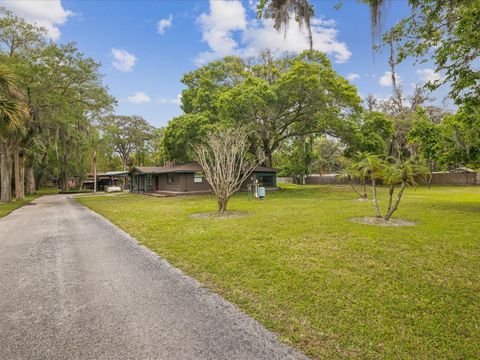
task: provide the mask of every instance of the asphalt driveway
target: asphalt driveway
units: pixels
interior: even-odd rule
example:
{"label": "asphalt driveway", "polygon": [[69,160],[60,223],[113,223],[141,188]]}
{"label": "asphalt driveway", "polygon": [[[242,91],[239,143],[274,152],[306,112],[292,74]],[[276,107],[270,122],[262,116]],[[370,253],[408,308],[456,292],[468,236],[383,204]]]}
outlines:
{"label": "asphalt driveway", "polygon": [[103,218],[82,206],[69,196],[55,195],[40,198],[0,220],[0,359],[303,359],[302,355],[277,340],[275,336],[234,306],[202,287],[199,283],[183,274]]}

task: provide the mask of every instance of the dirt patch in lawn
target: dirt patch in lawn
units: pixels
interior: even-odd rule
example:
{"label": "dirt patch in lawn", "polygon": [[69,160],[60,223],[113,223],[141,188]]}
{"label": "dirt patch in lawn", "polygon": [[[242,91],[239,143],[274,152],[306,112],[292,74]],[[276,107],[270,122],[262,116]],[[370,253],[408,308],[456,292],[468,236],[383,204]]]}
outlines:
{"label": "dirt patch in lawn", "polygon": [[367,217],[363,218],[355,218],[349,219],[353,222],[370,225],[382,226],[391,227],[415,226],[417,226],[415,222],[399,219],[384,220],[383,218]]}
{"label": "dirt patch in lawn", "polygon": [[195,213],[190,215],[191,218],[196,219],[236,219],[245,217],[249,215],[249,212],[245,211],[228,211],[223,213],[215,212],[209,212]]}

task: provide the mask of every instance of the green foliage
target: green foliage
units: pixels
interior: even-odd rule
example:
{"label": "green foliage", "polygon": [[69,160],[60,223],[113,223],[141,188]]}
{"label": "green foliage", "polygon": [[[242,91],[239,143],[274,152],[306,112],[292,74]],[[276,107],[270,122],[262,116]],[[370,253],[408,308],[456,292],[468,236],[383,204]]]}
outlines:
{"label": "green foliage", "polygon": [[188,87],[182,91],[181,103],[181,108],[186,114],[201,113],[207,114],[215,119],[218,115],[216,101],[221,94],[228,89],[243,81],[246,74],[245,65],[242,59],[235,57],[227,57],[220,61],[215,61],[194,71],[185,74],[182,79],[182,83]]}
{"label": "green foliage", "polygon": [[[388,157],[384,159],[383,157],[367,153],[362,155],[362,157],[356,166],[359,172],[359,176],[367,178],[371,181],[374,206],[377,218],[381,218],[382,214],[377,197],[377,181],[381,180],[383,184],[389,187],[388,207],[384,216],[384,220],[389,220],[395,211],[397,211],[405,189],[409,185],[415,185],[417,177],[425,175],[428,171],[424,166],[420,164],[414,159],[401,160],[399,159]],[[393,199],[395,192],[395,186],[400,184],[395,203]]]}
{"label": "green foliage", "polygon": [[122,162],[122,167],[124,171],[127,170],[127,166],[131,156],[137,151],[144,149],[146,141],[150,140],[153,129],[142,117],[134,115],[130,116],[108,115],[100,119],[100,126],[105,140],[112,153],[116,153],[120,158]]}
{"label": "green foliage", "polygon": [[186,114],[175,118],[170,121],[164,131],[163,144],[163,149],[166,159],[171,160],[175,160],[181,162],[185,162],[192,161],[195,157],[194,145],[199,144],[209,131],[213,129],[214,125],[211,119],[204,113],[195,113],[193,114]]}
{"label": "green foliage", "polygon": [[[466,103],[480,105],[480,73],[478,69],[478,64],[480,52],[480,3],[476,0],[408,0],[411,10],[410,15],[404,18],[384,35],[384,43],[391,43],[395,42],[398,48],[397,62],[401,62],[408,57],[413,57],[419,62],[425,62],[433,58],[436,65],[436,71],[445,75],[443,78],[426,84],[431,89],[435,89],[444,84],[451,84],[450,95],[458,104]],[[283,26],[286,30],[290,19],[293,13],[300,26],[305,25],[309,31],[310,47],[312,47],[310,20],[314,12],[313,6],[306,0],[261,0],[257,6],[257,12],[259,17],[274,19],[275,29],[280,30]],[[384,16],[386,0],[360,0],[370,7],[371,13],[372,39],[374,43],[381,32],[381,21]]]}
{"label": "green foliage", "polygon": [[429,118],[423,109],[418,109],[412,128],[409,132],[408,135],[409,142],[417,146],[417,151],[421,156],[429,165],[430,169],[433,167],[433,162],[437,160],[440,155],[440,145],[441,137],[439,125],[434,124]]}
{"label": "green foliage", "polygon": [[274,166],[281,169],[280,176],[289,176],[297,178],[301,183],[306,176],[314,173],[332,173],[339,170],[343,165],[344,159],[342,155],[342,150],[338,141],[324,136],[316,137],[310,134],[309,136],[299,137],[285,143],[279,148],[274,157]]}
{"label": "green foliage", "polygon": [[285,176],[294,177],[298,179],[300,183],[303,183],[304,178],[311,173],[314,160],[313,149],[312,150],[314,138],[311,136],[295,139],[289,144],[285,144],[279,152],[275,159],[281,169],[280,176]]}
{"label": "green foliage", "polygon": [[[264,52],[261,57],[254,62],[231,57],[216,61],[185,75],[182,81],[188,87],[182,94],[182,107],[187,117],[172,120],[165,132],[166,154],[171,155],[189,157],[187,144],[196,142],[203,134],[203,127],[212,125],[229,126],[236,125],[245,127],[253,132],[252,141],[252,153],[261,148],[269,166],[272,162],[272,155],[283,143],[291,139],[314,134],[325,133],[346,138],[351,131],[353,115],[360,110],[360,99],[352,85],[333,70],[330,63],[324,54],[317,52],[306,52],[294,57],[275,58],[270,52]],[[182,149],[173,155],[174,145]]]}
{"label": "green foliage", "polygon": [[457,114],[447,116],[444,121],[440,124],[441,142],[441,148],[439,156],[439,163],[445,167],[450,166],[466,166],[476,169],[480,168],[480,106],[464,106],[458,110]]}
{"label": "green foliage", "polygon": [[[353,191],[362,199],[367,199],[368,197],[366,187],[366,180],[367,176],[362,168],[362,164],[358,162],[351,161],[344,166],[338,174],[338,178],[347,180]],[[355,185],[355,181],[358,181],[364,190],[361,193]]]}
{"label": "green foliage", "polygon": [[29,114],[24,124],[25,132],[9,135],[8,141],[18,147],[27,156],[26,163],[28,167],[34,167],[37,183],[49,178],[60,178],[65,188],[69,176],[82,176],[91,170],[91,159],[92,155],[91,138],[95,136],[94,120],[111,109],[114,100],[101,83],[100,64],[82,54],[73,43],[60,44],[48,43],[44,40],[45,29],[30,24],[1,7],[0,28],[0,60],[11,68],[18,79],[16,88],[18,95],[28,106]]}
{"label": "green foliage", "polygon": [[385,161],[379,156],[372,154],[365,153],[363,158],[361,158],[358,164],[358,168],[362,176],[363,176],[373,181],[381,179],[383,175],[383,171],[385,166]]}
{"label": "green foliage", "polygon": [[435,63],[437,71],[445,76],[441,79],[428,84],[429,89],[435,89],[444,84],[450,84],[450,95],[458,104],[467,103],[474,105],[480,104],[480,73],[478,69],[478,64],[480,52],[480,3],[476,0],[449,1],[445,0],[409,0],[411,14],[392,28],[386,36],[395,39],[399,48],[397,61],[401,62],[409,56],[416,58],[420,63],[432,59]]}
{"label": "green foliage", "polygon": [[328,138],[327,136],[322,136],[316,138],[313,143],[313,152],[312,156],[313,156],[312,172],[325,173],[333,173],[339,170],[344,164],[344,159],[342,155],[342,150],[340,142],[335,139]]}
{"label": "green foliage", "polygon": [[357,129],[350,134],[347,142],[348,146],[346,150],[347,155],[352,156],[359,152],[367,152],[373,154],[384,154],[388,153],[390,143],[395,132],[395,125],[393,119],[380,112],[374,111],[369,112],[364,112],[362,119]]}
{"label": "green foliage", "polygon": [[159,166],[163,164],[166,159],[165,152],[163,147],[164,129],[160,128],[156,128],[152,131],[150,139],[146,144],[146,148],[145,150],[146,154],[145,165],[155,166]]}

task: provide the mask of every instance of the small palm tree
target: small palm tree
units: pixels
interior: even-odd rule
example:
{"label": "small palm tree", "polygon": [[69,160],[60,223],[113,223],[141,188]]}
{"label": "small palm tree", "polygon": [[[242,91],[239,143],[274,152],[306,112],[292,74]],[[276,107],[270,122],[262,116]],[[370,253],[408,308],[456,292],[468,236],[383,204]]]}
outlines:
{"label": "small palm tree", "polygon": [[[405,189],[410,184],[414,186],[416,185],[415,177],[424,175],[428,173],[428,169],[424,166],[417,163],[412,159],[402,162],[398,161],[398,160],[385,166],[384,169],[383,178],[384,184],[389,186],[389,199],[388,208],[384,219],[389,220],[395,211],[397,211],[398,207]],[[393,199],[395,188],[397,184],[401,184],[394,204]]]}
{"label": "small palm tree", "polygon": [[366,178],[370,179],[372,187],[372,193],[374,205],[375,210],[377,219],[382,217],[380,209],[378,202],[377,191],[377,180],[382,179],[383,172],[385,165],[385,161],[380,157],[376,155],[371,154],[367,154],[358,164],[358,169],[362,176]]}
{"label": "small palm tree", "polygon": [[[362,172],[371,180],[374,205],[377,218],[383,218],[388,221],[396,210],[397,211],[405,189],[409,185],[416,185],[415,178],[428,173],[428,169],[424,166],[417,163],[412,159],[406,161],[402,161],[393,158],[383,159],[377,155],[367,154],[358,164],[358,169]],[[377,180],[382,180],[384,185],[388,186],[388,194],[389,194],[387,211],[384,218],[378,204],[377,189]],[[395,190],[398,183],[400,186],[395,201],[394,200]]]}
{"label": "small palm tree", "polygon": [[[358,196],[362,199],[366,199],[368,198],[366,190],[365,175],[359,170],[358,163],[352,163],[346,167],[339,173],[338,177],[342,179],[346,179],[351,187]],[[356,187],[354,183],[354,179],[358,179],[363,188],[363,193],[360,192]]]}
{"label": "small palm tree", "polygon": [[[403,174],[398,162],[394,162],[392,163],[386,162],[383,171],[382,178],[384,185],[388,186],[389,192],[389,198],[387,212],[387,216],[391,213],[394,193],[396,185],[402,181]],[[400,197],[404,190],[403,186],[402,186],[399,193]]]}

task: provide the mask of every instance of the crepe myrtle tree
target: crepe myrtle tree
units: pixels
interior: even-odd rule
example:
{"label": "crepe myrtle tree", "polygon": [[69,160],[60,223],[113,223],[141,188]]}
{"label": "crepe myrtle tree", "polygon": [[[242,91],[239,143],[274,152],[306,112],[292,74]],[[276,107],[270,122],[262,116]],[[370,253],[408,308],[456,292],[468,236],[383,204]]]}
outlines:
{"label": "crepe myrtle tree", "polygon": [[248,137],[249,133],[243,128],[225,128],[212,131],[207,134],[203,143],[195,146],[196,159],[203,169],[205,177],[211,186],[214,193],[217,199],[219,213],[225,213],[227,210],[227,205],[230,198],[234,193],[240,189],[242,183],[247,180],[255,168],[264,161],[264,157],[253,155],[248,152],[250,145]]}

